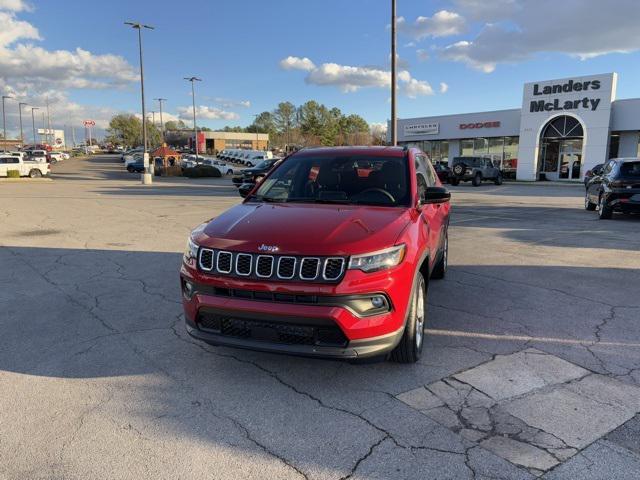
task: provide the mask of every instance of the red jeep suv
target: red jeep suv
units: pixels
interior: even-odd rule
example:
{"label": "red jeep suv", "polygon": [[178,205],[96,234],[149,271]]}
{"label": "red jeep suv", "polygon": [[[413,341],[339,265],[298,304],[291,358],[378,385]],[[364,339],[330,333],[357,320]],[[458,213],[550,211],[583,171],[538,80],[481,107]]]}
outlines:
{"label": "red jeep suv", "polygon": [[242,203],[196,228],[189,237],[180,273],[187,332],[192,336],[211,344],[322,357],[357,359],[390,355],[393,360],[407,363],[417,361],[421,355],[426,318],[428,282],[430,278],[443,278],[447,268],[450,193],[442,186],[426,154],[417,149],[396,147],[340,147],[303,149],[287,157],[260,182]]}

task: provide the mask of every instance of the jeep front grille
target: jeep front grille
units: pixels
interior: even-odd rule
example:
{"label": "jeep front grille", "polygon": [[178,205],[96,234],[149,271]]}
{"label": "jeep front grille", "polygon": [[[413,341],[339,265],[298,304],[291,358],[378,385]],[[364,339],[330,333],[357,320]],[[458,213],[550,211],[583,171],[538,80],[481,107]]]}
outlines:
{"label": "jeep front grille", "polygon": [[198,258],[198,265],[200,270],[207,273],[242,277],[262,280],[266,279],[332,283],[338,282],[344,274],[347,259],[343,257],[304,257],[281,255],[267,255],[200,248]]}

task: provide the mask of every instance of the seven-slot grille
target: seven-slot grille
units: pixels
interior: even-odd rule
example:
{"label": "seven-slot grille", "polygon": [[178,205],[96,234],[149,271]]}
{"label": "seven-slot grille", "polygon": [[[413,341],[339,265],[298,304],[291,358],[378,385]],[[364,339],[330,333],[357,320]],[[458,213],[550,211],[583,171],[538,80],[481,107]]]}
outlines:
{"label": "seven-slot grille", "polygon": [[200,248],[199,255],[199,267],[202,271],[228,275],[266,279],[315,281],[320,282],[335,282],[341,279],[345,270],[347,260],[343,257],[302,257],[240,253],[204,248]]}

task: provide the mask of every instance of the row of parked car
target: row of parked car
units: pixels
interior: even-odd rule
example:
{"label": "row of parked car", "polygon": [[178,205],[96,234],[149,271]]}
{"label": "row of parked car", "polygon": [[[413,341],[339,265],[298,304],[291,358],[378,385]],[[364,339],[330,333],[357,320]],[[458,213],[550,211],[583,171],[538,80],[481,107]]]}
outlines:
{"label": "row of parked car", "polygon": [[216,157],[220,160],[240,164],[251,168],[256,166],[263,161],[274,158],[272,152],[268,151],[255,150],[237,149],[224,149]]}
{"label": "row of parked car", "polygon": [[8,172],[19,172],[15,176],[36,178],[48,175],[51,173],[50,165],[69,158],[68,154],[64,152],[59,152],[36,149],[27,149],[19,151],[0,152],[0,177],[6,177],[12,175]]}

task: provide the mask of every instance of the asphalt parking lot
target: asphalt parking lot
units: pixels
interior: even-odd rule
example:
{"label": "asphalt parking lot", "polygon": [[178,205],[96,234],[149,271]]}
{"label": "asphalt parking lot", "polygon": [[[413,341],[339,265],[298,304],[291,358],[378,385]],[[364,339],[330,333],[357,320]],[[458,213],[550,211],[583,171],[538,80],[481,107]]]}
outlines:
{"label": "asphalt parking lot", "polygon": [[184,332],[178,278],[181,255],[189,229],[240,201],[230,179],[162,179],[145,188],[112,155],[56,164],[52,182],[0,182],[0,479],[178,478],[189,479],[301,478],[312,479],[638,479],[640,471],[640,215],[603,221],[583,209],[581,186],[486,185],[453,187],[453,212],[450,239],[450,269],[445,280],[430,282],[426,353],[417,365],[386,363],[359,365],[212,347],[195,342]]}

